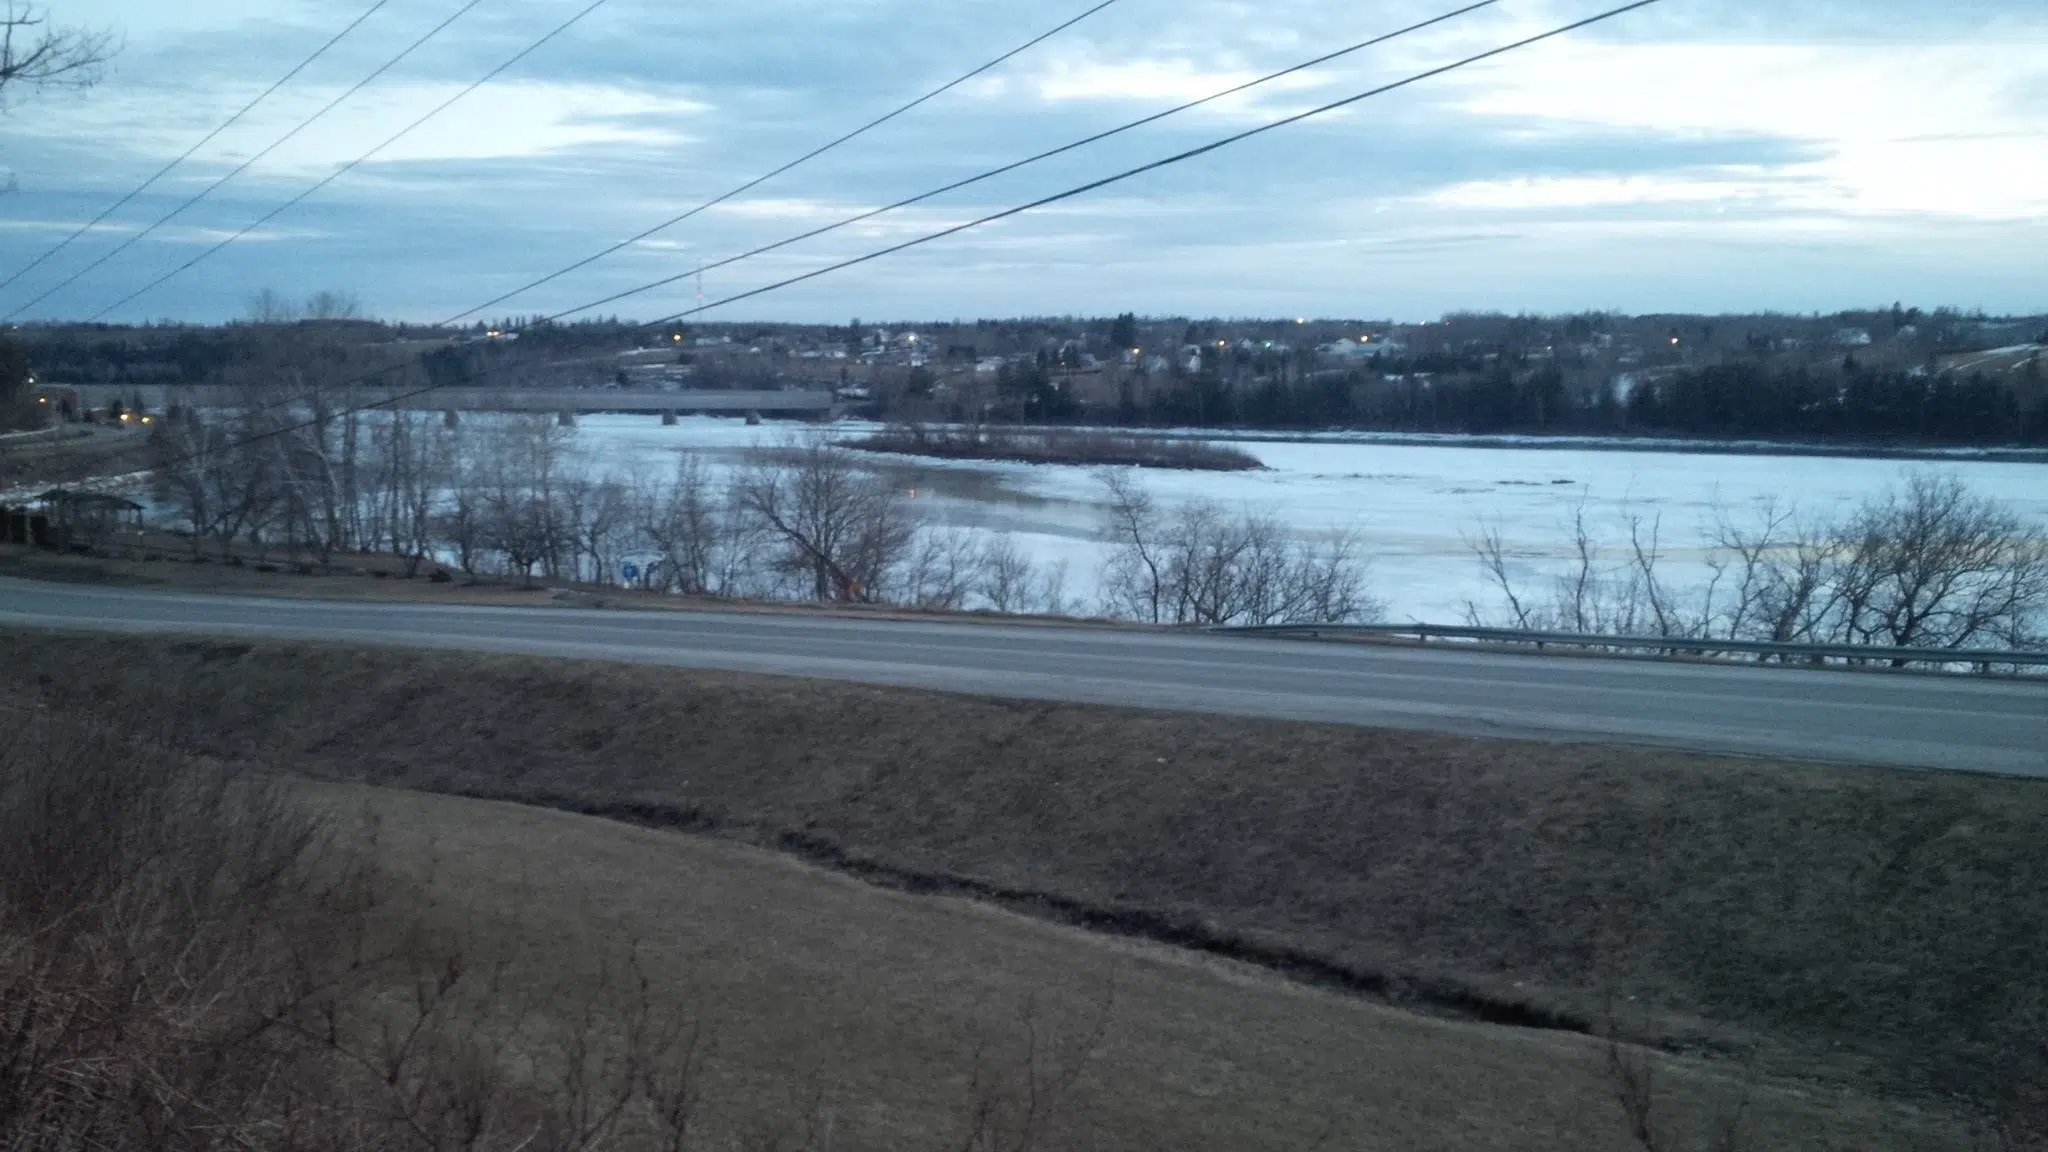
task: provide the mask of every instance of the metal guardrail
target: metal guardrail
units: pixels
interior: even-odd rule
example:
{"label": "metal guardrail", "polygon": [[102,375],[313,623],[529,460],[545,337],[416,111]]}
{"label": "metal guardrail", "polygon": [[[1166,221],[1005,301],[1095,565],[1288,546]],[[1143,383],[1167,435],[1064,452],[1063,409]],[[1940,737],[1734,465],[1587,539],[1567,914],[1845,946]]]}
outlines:
{"label": "metal guardrail", "polygon": [[1923,649],[1834,644],[1802,644],[1677,637],[1628,637],[1421,624],[1368,624],[1364,625],[1282,625],[1222,628],[1216,631],[1232,634],[1317,638],[1324,636],[1380,636],[1416,639],[1425,643],[1434,639],[1533,646],[1634,651],[1671,654],[1736,655],[1775,658],[1788,663],[1823,664],[1832,661],[1873,665],[1966,665],[1980,668],[2033,666],[2048,667],[2048,651],[2005,651],[1966,649]]}

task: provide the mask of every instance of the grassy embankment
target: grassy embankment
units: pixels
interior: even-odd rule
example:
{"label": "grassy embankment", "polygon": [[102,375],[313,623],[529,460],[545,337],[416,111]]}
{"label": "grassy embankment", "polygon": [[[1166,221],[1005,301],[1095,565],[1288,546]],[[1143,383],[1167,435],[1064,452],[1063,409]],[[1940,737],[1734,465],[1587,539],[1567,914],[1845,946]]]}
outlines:
{"label": "grassy embankment", "polygon": [[[339,793],[416,828],[449,899],[485,923],[517,907],[760,975],[735,1005],[779,1012],[787,1046],[763,1039],[763,1060],[791,1062],[802,1031],[920,1051],[931,1069],[958,1067],[967,1003],[1032,989],[1081,1012],[1087,971],[1113,956],[1146,957],[1146,993],[1122,986],[1107,1081],[1076,1107],[1129,1128],[1244,1109],[1243,1146],[1309,1143],[1275,1116],[1416,1137],[1340,1140],[1337,1146],[1512,1145],[1557,1124],[1558,1146],[1593,1146],[1612,1102],[1592,1040],[1610,1016],[1629,1038],[1702,1058],[1671,1081],[1692,1117],[1726,1092],[1730,1062],[1755,1066],[1772,1124],[1795,1125],[1766,1146],[1902,1146],[1918,1119],[1873,1097],[1996,1109],[2036,1084],[2048,909],[2048,788],[2022,781],[1930,776],[1000,701],[655,669],[292,646],[15,636],[1,683],[13,696],[91,699],[113,717],[175,683],[202,753],[377,789]],[[680,837],[465,801],[405,797],[390,788],[506,800],[696,834]],[[871,891],[722,842],[740,842],[901,891]],[[1177,947],[1167,952],[1045,924],[1046,920]],[[936,896],[964,896],[1032,915],[1030,922]],[[1032,976],[996,958],[1012,946],[1036,957]],[[904,1110],[931,1119],[937,1078]],[[784,876],[784,895],[754,897],[765,876]],[[757,939],[751,960],[719,942]]]}

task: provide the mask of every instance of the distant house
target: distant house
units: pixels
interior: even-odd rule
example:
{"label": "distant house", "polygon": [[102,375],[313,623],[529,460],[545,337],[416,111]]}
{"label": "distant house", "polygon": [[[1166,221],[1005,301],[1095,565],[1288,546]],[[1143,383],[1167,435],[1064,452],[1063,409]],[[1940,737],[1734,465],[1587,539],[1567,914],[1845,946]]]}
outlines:
{"label": "distant house", "polygon": [[620,353],[616,358],[619,365],[623,368],[630,369],[641,366],[675,364],[678,360],[678,352],[671,347],[657,347],[645,349],[637,349]]}
{"label": "distant house", "polygon": [[1834,336],[1834,341],[1837,346],[1844,347],[1868,347],[1874,342],[1870,333],[1867,329],[1856,327],[1845,327],[1837,331]]}
{"label": "distant house", "polygon": [[1399,355],[1407,350],[1401,342],[1380,338],[1366,337],[1359,340],[1343,338],[1321,347],[1318,351],[1326,358],[1346,362],[1378,359],[1383,356]]}

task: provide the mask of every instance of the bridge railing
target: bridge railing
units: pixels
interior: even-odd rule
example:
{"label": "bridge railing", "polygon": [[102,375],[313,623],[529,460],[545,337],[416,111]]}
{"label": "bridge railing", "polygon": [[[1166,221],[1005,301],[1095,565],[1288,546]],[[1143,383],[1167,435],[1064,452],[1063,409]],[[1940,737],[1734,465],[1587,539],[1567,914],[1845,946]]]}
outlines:
{"label": "bridge railing", "polygon": [[1316,625],[1282,625],[1221,628],[1215,631],[1237,635],[1316,639],[1327,638],[1379,638],[1521,646],[1542,650],[1554,648],[1718,657],[1744,657],[1759,662],[1806,665],[1844,664],[1869,666],[1970,668],[1977,671],[2048,667],[2048,651],[1904,648],[1863,645],[1783,643],[1712,638],[1617,636],[1412,623],[1408,624]]}

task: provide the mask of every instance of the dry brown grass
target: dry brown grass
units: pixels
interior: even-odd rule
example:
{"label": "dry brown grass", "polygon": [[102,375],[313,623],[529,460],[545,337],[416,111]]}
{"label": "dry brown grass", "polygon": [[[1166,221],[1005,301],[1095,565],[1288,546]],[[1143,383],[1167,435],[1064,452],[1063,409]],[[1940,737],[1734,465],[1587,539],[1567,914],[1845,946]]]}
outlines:
{"label": "dry brown grass", "polygon": [[[542,1029],[528,1000],[505,996],[494,972],[480,976],[458,935],[443,930],[420,889],[380,869],[370,824],[346,828],[309,810],[283,780],[191,760],[158,715],[109,717],[42,700],[13,712],[11,737],[0,754],[0,1018],[0,1148],[437,1152],[453,1149],[583,1152],[631,1137],[650,1147],[688,1109],[692,1024],[655,1005],[642,985],[596,976],[559,990]],[[524,1048],[516,1063],[499,1054]]]}
{"label": "dry brown grass", "polygon": [[[599,1149],[824,1152],[846,1147],[930,1148],[933,1152],[1038,1152],[1071,1146],[1072,1090],[1104,1045],[1114,1000],[1106,996],[1078,1029],[1030,996],[1014,1018],[977,1027],[975,1048],[906,1071],[939,1079],[972,1069],[942,1127],[926,1133],[892,1121],[870,1142],[838,1138],[831,1051],[794,1036],[779,1056],[810,1069],[798,1099],[713,1071],[732,1064],[713,1054],[701,984],[688,975],[694,956],[632,945],[642,930],[673,943],[678,927],[655,916],[602,936],[577,932],[583,922],[562,902],[491,904],[492,882],[461,871],[443,878],[439,825],[397,820],[404,833],[390,848],[378,828],[393,800],[326,796],[273,774],[212,764],[187,755],[175,719],[139,700],[114,715],[43,696],[18,709],[0,764],[0,1002],[0,1149],[144,1149],[180,1152],[595,1152]],[[538,872],[564,862],[508,856],[502,845],[481,862]],[[596,891],[546,885],[585,908]],[[755,1034],[750,1011],[727,1019],[742,1037]],[[691,930],[693,944],[723,955],[716,941]]]}
{"label": "dry brown grass", "polygon": [[180,684],[210,752],[340,779],[530,802],[752,841],[906,889],[971,895],[1042,915],[1237,957],[1353,994],[1469,1017],[1591,1033],[1610,994],[1630,1006],[1629,1034],[1670,1048],[1755,1058],[1760,1069],[1923,1098],[1965,1096],[1989,1106],[2029,1068],[2020,1010],[2042,1002],[2048,907],[2048,788],[2025,782],[1758,763],[1651,751],[1475,741],[1430,735],[991,701],[902,691],[616,666],[282,645],[243,645],[10,634],[0,688],[102,699],[110,710],[166,684]]}
{"label": "dry brown grass", "polygon": [[[1098,935],[964,900],[881,889],[752,847],[526,807],[355,786],[322,786],[316,793],[342,813],[367,805],[380,818],[386,862],[430,882],[445,908],[523,959],[523,977],[542,987],[574,974],[596,943],[631,938],[670,998],[705,1007],[707,1119],[741,1130],[797,1121],[816,1104],[831,1118],[842,1150],[955,1147],[972,1098],[977,1049],[985,1070],[1008,1069],[1013,1086],[1026,1045],[1021,1010],[1035,1003],[1041,1039],[1056,1040],[1063,1069],[1110,1004],[1101,1044],[1061,1104],[1055,1149],[1238,1150],[1561,1149],[1622,1152],[1633,1147],[1609,1080],[1604,1046],[1589,1038],[1427,1018],[1285,980],[1261,969],[1126,938]],[[1834,1091],[1766,1084],[1752,1089],[1743,1132],[1753,1148],[1852,1149],[1957,1147],[1955,1131],[1925,1114]],[[1682,1135],[1711,1130],[1715,1116],[1744,1093],[1739,1068],[1654,1056],[1661,1128]]]}

